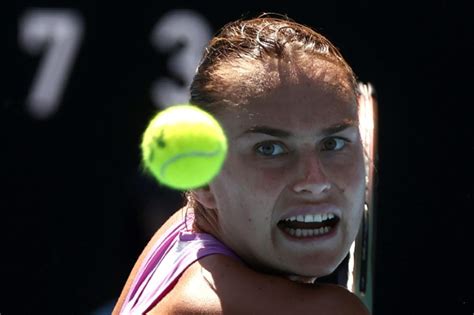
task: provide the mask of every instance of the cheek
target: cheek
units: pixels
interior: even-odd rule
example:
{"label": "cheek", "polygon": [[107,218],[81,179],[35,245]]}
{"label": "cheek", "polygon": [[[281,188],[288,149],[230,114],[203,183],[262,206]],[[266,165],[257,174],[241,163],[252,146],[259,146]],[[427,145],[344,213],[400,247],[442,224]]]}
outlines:
{"label": "cheek", "polygon": [[347,170],[346,186],[345,188],[349,191],[353,191],[355,195],[360,195],[365,189],[365,172],[363,163],[358,163],[358,165],[355,165]]}
{"label": "cheek", "polygon": [[351,209],[354,216],[354,220],[358,222],[360,217],[362,214],[363,205],[365,198],[365,190],[366,186],[365,179],[365,168],[362,156],[360,159],[355,159],[353,164],[348,164],[344,167],[341,167],[341,171],[338,178],[339,182],[338,183],[339,188],[342,190],[347,197],[347,201],[349,202],[348,207]]}
{"label": "cheek", "polygon": [[361,150],[356,150],[355,154],[351,154],[340,156],[334,160],[328,159],[326,163],[328,171],[326,175],[342,190],[348,193],[360,194],[360,192],[365,190],[365,168],[363,156]]}
{"label": "cheek", "polygon": [[240,163],[238,159],[234,159],[228,158],[221,172],[212,183],[215,199],[216,197],[217,207],[224,211],[239,212],[240,219],[247,220],[251,217],[252,211],[249,209],[257,207],[261,196],[260,191],[255,188],[261,187],[258,176],[246,168],[244,164]]}
{"label": "cheek", "polygon": [[[218,207],[222,209],[232,209],[239,214],[239,220],[252,221],[246,223],[253,224],[263,224],[271,219],[271,211],[274,207],[280,193],[285,182],[284,177],[286,172],[279,168],[278,169],[260,166],[250,167],[254,164],[249,163],[249,159],[228,159],[221,172],[214,182],[213,186]],[[231,214],[232,218],[235,215]]]}
{"label": "cheek", "polygon": [[232,170],[227,172],[229,178],[236,182],[244,190],[253,195],[259,194],[262,197],[268,196],[270,192],[278,192],[279,188],[283,185],[286,172],[284,165],[275,163],[258,161],[251,157],[243,156],[230,162],[228,166],[232,168]]}
{"label": "cheek", "polygon": [[255,169],[251,176],[250,180],[253,182],[255,191],[263,192],[267,192],[278,191],[278,188],[282,185],[283,181],[284,173],[279,168],[278,170],[270,168],[259,168]]}

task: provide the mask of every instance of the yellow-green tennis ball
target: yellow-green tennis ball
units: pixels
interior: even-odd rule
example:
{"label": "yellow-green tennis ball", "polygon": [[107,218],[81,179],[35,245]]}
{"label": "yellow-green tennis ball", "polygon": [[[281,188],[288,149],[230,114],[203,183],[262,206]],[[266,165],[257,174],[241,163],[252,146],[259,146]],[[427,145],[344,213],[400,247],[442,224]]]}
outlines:
{"label": "yellow-green tennis ball", "polygon": [[143,162],[145,166],[159,182],[171,188],[181,190],[193,189],[206,185],[219,173],[227,154],[227,139],[221,126],[212,115],[192,105],[174,105],[158,113],[150,122],[144,133],[141,145]]}

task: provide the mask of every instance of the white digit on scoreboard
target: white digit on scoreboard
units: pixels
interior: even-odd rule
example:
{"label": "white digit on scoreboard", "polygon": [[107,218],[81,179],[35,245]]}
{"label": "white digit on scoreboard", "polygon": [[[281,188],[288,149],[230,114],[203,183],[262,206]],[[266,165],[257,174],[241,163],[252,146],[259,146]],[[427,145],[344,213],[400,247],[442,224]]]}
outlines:
{"label": "white digit on scoreboard", "polygon": [[76,11],[65,9],[30,9],[24,14],[19,23],[19,42],[21,47],[31,54],[37,54],[44,51],[38,70],[33,80],[32,86],[27,97],[27,107],[32,116],[39,119],[43,119],[48,118],[57,111],[60,104],[62,95],[68,79],[70,71],[76,56],[84,31],[84,25],[81,17]]}
{"label": "white digit on scoreboard", "polygon": [[206,19],[195,11],[187,10],[173,10],[163,16],[156,24],[151,35],[151,42],[159,51],[168,52],[181,43],[182,47],[177,53],[171,56],[168,62],[168,70],[174,75],[183,80],[184,85],[168,77],[162,77],[156,80],[152,85],[151,91],[153,103],[158,107],[164,108],[175,104],[188,102],[189,98],[189,86],[201,57],[205,46],[212,35],[212,30]]}

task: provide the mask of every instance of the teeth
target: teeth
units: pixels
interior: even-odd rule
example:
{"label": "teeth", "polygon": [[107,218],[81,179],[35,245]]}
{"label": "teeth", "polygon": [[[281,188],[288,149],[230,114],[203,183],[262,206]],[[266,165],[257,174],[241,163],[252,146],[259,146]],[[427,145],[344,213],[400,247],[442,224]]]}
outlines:
{"label": "teeth", "polygon": [[320,223],[329,219],[334,219],[335,215],[331,213],[325,214],[327,213],[323,214],[319,214],[311,215],[312,214],[293,216],[285,219],[285,221],[288,221],[293,222],[293,221],[309,223],[307,222],[315,222]]}
{"label": "teeth", "polygon": [[299,228],[297,229],[289,228],[285,228],[285,231],[291,235],[292,236],[299,238],[311,237],[326,234],[333,228],[327,226],[316,229],[303,229]]}

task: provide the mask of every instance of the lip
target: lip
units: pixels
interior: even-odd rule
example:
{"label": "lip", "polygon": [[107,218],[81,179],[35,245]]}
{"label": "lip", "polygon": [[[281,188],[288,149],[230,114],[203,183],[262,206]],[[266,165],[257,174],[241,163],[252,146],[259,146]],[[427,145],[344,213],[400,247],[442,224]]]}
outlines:
{"label": "lip", "polygon": [[337,217],[341,218],[342,210],[333,204],[329,203],[319,203],[317,204],[307,204],[295,206],[292,207],[287,211],[279,218],[278,222],[289,218],[294,216],[303,215],[308,215],[306,214],[314,215],[318,214],[331,213],[335,214]]}

